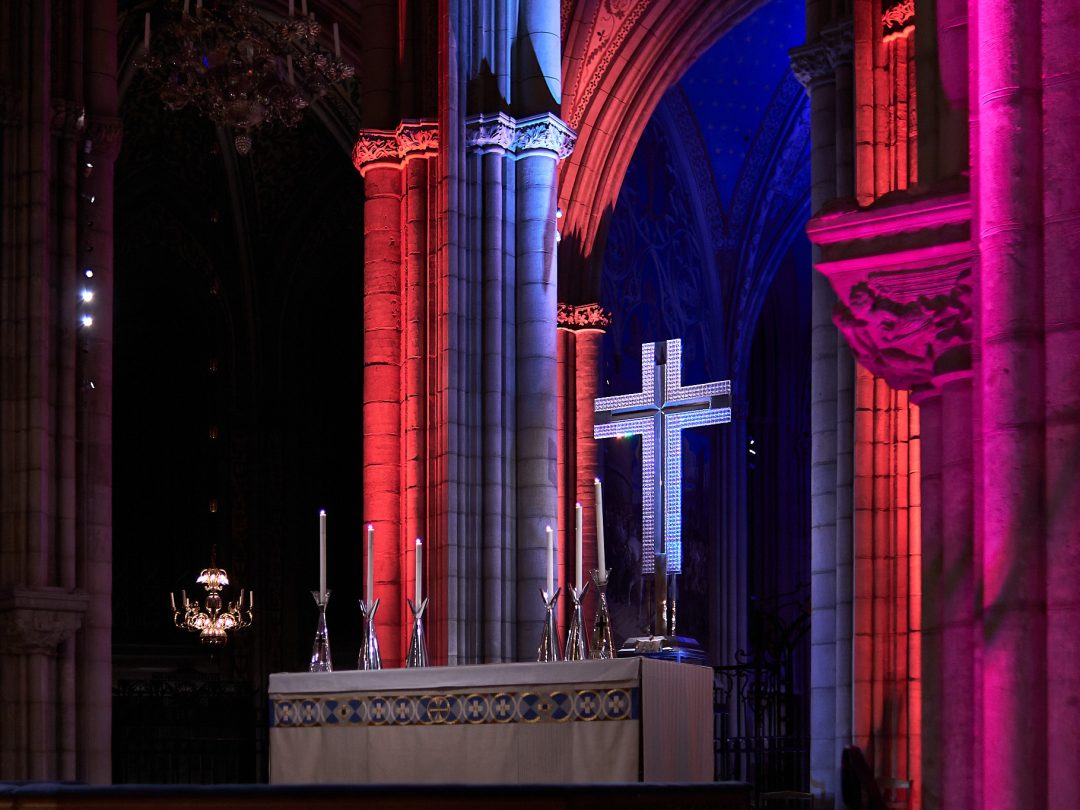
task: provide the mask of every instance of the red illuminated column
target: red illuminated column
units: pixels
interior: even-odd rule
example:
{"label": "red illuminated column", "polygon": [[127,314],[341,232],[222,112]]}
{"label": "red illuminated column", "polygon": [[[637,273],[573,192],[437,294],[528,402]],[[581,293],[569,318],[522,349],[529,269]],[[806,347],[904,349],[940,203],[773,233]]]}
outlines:
{"label": "red illuminated column", "polygon": [[975,0],[975,38],[977,89],[972,98],[978,123],[972,165],[978,191],[975,233],[979,252],[980,297],[977,311],[981,357],[976,394],[982,401],[982,540],[983,618],[981,766],[984,807],[1048,807],[1046,730],[1047,726],[1046,568],[1044,478],[1045,446],[1044,395],[1042,189],[1041,176],[1043,123],[1041,113],[1040,19],[1023,0]]}
{"label": "red illuminated column", "polygon": [[372,168],[365,172],[364,238],[364,385],[363,430],[364,446],[363,491],[365,520],[375,527],[375,595],[381,602],[376,616],[382,657],[387,663],[401,661],[402,602],[400,550],[402,541],[401,476],[401,421],[402,405],[401,310],[402,264],[400,256],[402,173],[397,166]]}
{"label": "red illuminated column", "polygon": [[[437,496],[428,484],[433,477],[430,460],[435,408],[430,385],[435,364],[430,325],[434,323],[433,267],[431,189],[434,184],[429,163],[438,150],[438,126],[431,122],[404,122],[395,130],[362,130],[353,152],[353,163],[365,179],[364,316],[363,494],[365,521],[375,527],[375,597],[381,600],[377,618],[381,656],[385,665],[401,665],[410,627],[405,599],[413,594],[415,538],[424,537],[428,572],[437,568],[430,563],[438,558],[440,536],[428,519],[429,505]],[[443,604],[432,612],[445,616]],[[431,597],[444,591],[429,587]],[[440,650],[437,632],[434,647]]]}
{"label": "red illuminated column", "polygon": [[1061,797],[1075,791],[1077,756],[1080,746],[1080,603],[1076,596],[1080,577],[1080,432],[1080,270],[1076,259],[1080,254],[1080,187],[1076,175],[1076,146],[1080,141],[1080,109],[1076,104],[1080,75],[1075,44],[1080,40],[1080,18],[1073,3],[1042,3],[1043,205],[1045,237],[1046,479],[1045,487],[1047,600],[1048,797]]}
{"label": "red illuminated column", "polygon": [[[590,572],[597,566],[595,480],[599,471],[598,459],[599,444],[593,436],[595,417],[595,402],[599,380],[599,353],[603,331],[593,328],[580,330],[575,333],[576,421],[576,499],[583,504],[583,582],[590,583]],[[594,615],[597,596],[594,585],[590,585],[585,605],[585,613],[587,617]]]}
{"label": "red illuminated column", "polygon": [[[562,563],[569,584],[575,579],[574,519],[576,502],[583,505],[583,583],[591,583],[591,572],[597,565],[595,483],[599,468],[599,445],[593,437],[595,407],[599,378],[599,356],[601,340],[605,329],[610,323],[610,314],[597,304],[576,305],[560,304],[558,313],[559,337],[559,417],[558,428],[559,468],[559,511],[565,534]],[[590,585],[585,602],[585,614],[590,617],[595,611],[596,594],[594,585]]]}

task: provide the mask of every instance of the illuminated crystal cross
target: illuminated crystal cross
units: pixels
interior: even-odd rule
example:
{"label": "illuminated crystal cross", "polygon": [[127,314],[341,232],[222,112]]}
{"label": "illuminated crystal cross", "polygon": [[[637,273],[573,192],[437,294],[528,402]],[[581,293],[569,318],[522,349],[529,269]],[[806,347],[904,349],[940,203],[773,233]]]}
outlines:
{"label": "illuminated crystal cross", "polygon": [[731,422],[730,380],[686,386],[681,383],[681,340],[642,344],[641,390],[637,393],[596,399],[594,439],[642,435],[643,520],[642,543],[643,573],[652,573],[655,568],[654,556],[659,552],[666,552],[668,573],[681,572],[681,529],[682,429]]}

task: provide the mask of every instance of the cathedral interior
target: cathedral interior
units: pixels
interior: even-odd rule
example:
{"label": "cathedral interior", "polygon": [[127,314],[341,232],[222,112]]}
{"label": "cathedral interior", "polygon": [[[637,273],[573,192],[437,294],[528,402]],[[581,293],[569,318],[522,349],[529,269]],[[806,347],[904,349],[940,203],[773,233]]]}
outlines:
{"label": "cathedral interior", "polygon": [[[431,664],[445,666],[534,661],[543,622],[544,527],[554,527],[555,579],[572,581],[576,503],[586,569],[605,553],[614,645],[650,631],[653,535],[652,440],[639,431],[597,440],[597,400],[642,390],[644,346],[681,339],[681,385],[730,381],[730,421],[678,431],[669,454],[681,471],[667,579],[682,635],[696,640],[714,676],[714,780],[749,784],[750,806],[849,807],[967,810],[1068,806],[1080,742],[1080,601],[1080,268],[1080,190],[1072,154],[1080,140],[1076,7],[1051,0],[16,0],[0,10],[0,784],[238,785],[270,782],[268,677],[308,669],[322,588],[336,671],[363,660],[365,571],[381,596],[377,622],[384,668],[403,667],[410,641],[407,600],[424,576]],[[205,597],[197,575],[218,565],[247,596],[252,622],[211,645],[178,624],[177,601]],[[555,620],[561,634],[572,619],[567,596]],[[326,512],[325,562],[320,560],[319,510]],[[264,71],[254,103],[246,94],[254,70]]]}

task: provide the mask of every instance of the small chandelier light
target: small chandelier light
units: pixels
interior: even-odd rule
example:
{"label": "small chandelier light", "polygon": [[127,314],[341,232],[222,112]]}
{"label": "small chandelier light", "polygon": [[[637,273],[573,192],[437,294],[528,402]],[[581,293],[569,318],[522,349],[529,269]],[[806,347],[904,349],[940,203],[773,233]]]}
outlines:
{"label": "small chandelier light", "polygon": [[135,63],[161,83],[160,96],[166,108],[175,111],[191,105],[218,124],[234,130],[234,143],[239,154],[248,154],[252,144],[251,132],[263,123],[279,122],[290,128],[299,124],[303,110],[325,93],[331,84],[353,76],[356,70],[340,59],[340,38],[337,23],[333,24],[334,53],[322,50],[317,43],[322,27],[307,10],[307,0],[302,0],[300,17],[295,16],[294,1],[290,0],[288,16],[276,24],[264,18],[245,0],[218,0],[211,9],[197,0],[194,13],[190,13],[190,0],[185,0],[178,20],[165,25],[155,37],[152,51],[150,15],[146,13],[143,48]]}
{"label": "small chandelier light", "polygon": [[175,627],[193,632],[199,632],[202,644],[221,645],[228,643],[227,632],[243,629],[251,624],[253,619],[253,591],[248,591],[245,606],[245,591],[241,588],[238,601],[228,605],[227,609],[222,610],[222,599],[220,593],[230,582],[226,570],[216,567],[216,552],[212,552],[211,567],[202,570],[196,582],[204,585],[207,595],[204,610],[197,601],[188,600],[186,591],[182,591],[182,606],[178,610],[174,593],[170,594]]}

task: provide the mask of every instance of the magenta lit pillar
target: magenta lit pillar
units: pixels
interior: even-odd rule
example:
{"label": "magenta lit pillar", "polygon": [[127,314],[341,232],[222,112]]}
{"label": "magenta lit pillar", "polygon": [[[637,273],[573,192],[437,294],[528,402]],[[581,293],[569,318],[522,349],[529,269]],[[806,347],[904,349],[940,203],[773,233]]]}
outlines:
{"label": "magenta lit pillar", "polygon": [[1080,581],[1080,409],[1080,268],[1080,185],[1077,181],[1076,152],[1080,139],[1080,108],[1075,101],[1080,84],[1080,64],[1076,49],[1080,31],[1080,17],[1075,2],[1045,2],[1042,6],[1043,209],[1045,241],[1044,252],[1046,295],[1045,302],[1046,482],[1045,486],[1047,602],[1048,795],[1052,797],[1075,795],[1080,735],[1080,606],[1076,596]]}
{"label": "magenta lit pillar", "polygon": [[977,91],[972,98],[978,123],[973,155],[978,214],[975,225],[979,256],[979,346],[981,358],[976,394],[982,400],[982,486],[983,666],[981,720],[983,801],[988,808],[1048,807],[1046,772],[1046,583],[1043,500],[1044,473],[1043,255],[1041,212],[1042,119],[1040,105],[1039,15],[1024,0],[976,0],[976,49]]}

